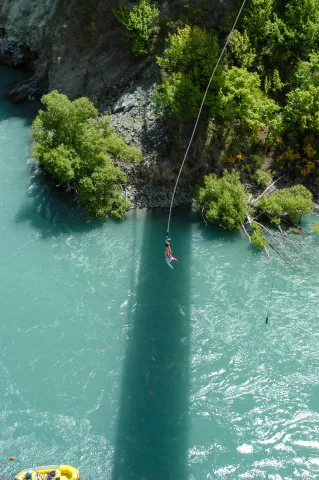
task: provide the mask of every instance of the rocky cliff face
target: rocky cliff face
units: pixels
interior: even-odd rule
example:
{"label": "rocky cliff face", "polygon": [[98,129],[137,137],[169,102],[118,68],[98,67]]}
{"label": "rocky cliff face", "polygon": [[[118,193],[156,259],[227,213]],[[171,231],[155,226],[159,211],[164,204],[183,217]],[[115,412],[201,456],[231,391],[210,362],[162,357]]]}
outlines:
{"label": "rocky cliff face", "polygon": [[[85,95],[90,98],[100,110],[111,115],[113,124],[119,133],[123,135],[128,144],[134,144],[142,148],[146,166],[157,164],[160,158],[160,165],[152,170],[160,176],[167,177],[171,158],[171,139],[169,126],[155,119],[152,109],[151,96],[154,85],[159,81],[159,72],[154,61],[137,59],[131,54],[130,45],[112,12],[115,1],[109,0],[0,0],[0,62],[15,66],[24,66],[30,69],[33,73],[28,81],[14,87],[10,93],[12,100],[16,102],[39,97],[46,91],[56,89],[72,98]],[[183,9],[186,0],[159,1],[163,14],[177,17],[179,10]],[[209,0],[217,22],[219,14],[229,7],[227,0]],[[128,172],[133,179],[142,174],[138,172]],[[128,192],[132,199],[136,200],[134,192]],[[145,186],[146,190],[151,187],[147,179]],[[146,202],[140,200],[141,207]]]}

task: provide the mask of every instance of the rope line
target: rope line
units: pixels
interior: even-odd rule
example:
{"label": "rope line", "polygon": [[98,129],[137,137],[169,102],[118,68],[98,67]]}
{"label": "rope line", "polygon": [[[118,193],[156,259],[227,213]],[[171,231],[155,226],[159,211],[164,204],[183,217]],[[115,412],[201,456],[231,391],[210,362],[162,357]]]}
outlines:
{"label": "rope line", "polygon": [[176,190],[182,170],[185,162],[188,155],[189,150],[192,143],[195,132],[197,128],[202,109],[205,101],[212,81],[219,64],[228,45],[232,34],[236,26],[238,20],[246,2],[246,0],[243,0],[242,4],[229,35],[220,55],[218,59],[212,74],[209,81],[202,100],[197,118],[195,124],[191,137],[180,168],[175,184],[172,196],[169,212],[167,228],[167,234],[168,236],[170,226],[171,216],[172,209]]}

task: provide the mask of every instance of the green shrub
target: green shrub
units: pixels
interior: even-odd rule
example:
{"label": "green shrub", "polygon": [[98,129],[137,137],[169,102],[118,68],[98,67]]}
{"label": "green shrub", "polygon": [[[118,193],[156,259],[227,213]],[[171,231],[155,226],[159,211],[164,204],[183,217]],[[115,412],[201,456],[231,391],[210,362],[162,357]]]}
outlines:
{"label": "green shrub", "polygon": [[215,223],[227,230],[231,230],[239,228],[244,221],[249,211],[247,195],[243,186],[240,182],[238,173],[234,171],[230,172],[224,171],[223,177],[218,178],[215,174],[211,174],[204,177],[204,186],[198,189],[196,197],[196,203],[198,208],[204,208],[205,215],[208,221]]}
{"label": "green shrub", "polygon": [[226,121],[229,126],[234,126],[239,125],[242,130],[254,133],[265,127],[279,110],[278,105],[261,91],[260,86],[260,79],[257,73],[248,72],[245,68],[233,67],[226,71],[221,81],[221,87],[218,94],[216,108],[218,114]]}
{"label": "green shrub", "polygon": [[234,30],[229,43],[230,56],[236,66],[247,68],[247,69],[251,67],[255,59],[256,55],[251,47],[250,40],[245,29],[243,33],[242,33],[237,30]]}
{"label": "green shrub", "polygon": [[162,82],[154,90],[154,106],[156,114],[163,118],[169,118],[174,117],[180,119],[195,117],[198,112],[198,105],[202,97],[199,87],[194,85],[191,79],[186,75],[182,73],[172,74],[171,76],[163,78]]}
{"label": "green shrub", "polygon": [[265,161],[265,157],[263,156],[257,155],[259,154],[253,154],[255,155],[251,155],[250,159],[254,169],[258,169],[262,167]]}
{"label": "green shrub", "polygon": [[272,173],[270,172],[271,171],[258,169],[252,177],[260,187],[265,187],[272,182]]}
{"label": "green shrub", "polygon": [[252,243],[260,249],[266,248],[268,246],[268,242],[266,240],[263,235],[261,226],[254,222],[252,222],[251,226],[253,233],[250,237]]}
{"label": "green shrub", "polygon": [[280,223],[280,217],[285,217],[292,223],[300,222],[302,216],[310,214],[312,211],[312,193],[302,185],[296,185],[292,187],[279,190],[267,196],[262,196],[258,203],[258,208],[264,213],[270,216],[274,223]]}
{"label": "green shrub", "polygon": [[219,48],[216,37],[207,33],[206,31],[197,26],[192,26],[187,25],[177,29],[177,33],[168,35],[167,43],[168,47],[161,57],[157,57],[157,62],[162,69],[163,77],[162,82],[154,91],[155,110],[157,114],[165,118],[174,117],[181,119],[195,117],[198,112],[198,107],[202,97],[202,93],[206,87],[207,83],[212,71],[212,67],[216,62]]}
{"label": "green shrub", "polygon": [[192,26],[186,25],[182,28],[178,28],[177,33],[168,35],[167,42],[168,46],[161,57],[157,57],[157,62],[166,74],[172,74],[181,73],[186,74],[197,86],[206,87],[207,82],[212,72],[212,69],[217,59],[219,49],[216,36],[209,34],[204,30],[197,26]]}
{"label": "green shrub", "polygon": [[130,207],[123,195],[121,185],[127,182],[126,176],[119,167],[114,166],[109,154],[114,155],[124,161],[140,161],[141,153],[137,149],[128,147],[122,139],[118,137],[110,126],[110,120],[106,117],[97,118],[98,111],[87,98],[81,98],[71,102],[66,96],[54,91],[42,97],[42,103],[46,106],[46,110],[40,111],[33,123],[32,131],[35,142],[33,152],[39,163],[50,175],[63,182],[71,182],[77,191],[83,206],[90,216],[103,218],[108,214],[122,219],[125,211]]}
{"label": "green shrub", "polygon": [[153,50],[158,30],[157,25],[159,18],[159,10],[157,6],[147,0],[139,0],[138,3],[130,8],[113,9],[113,13],[120,22],[127,30],[127,35],[132,39],[132,52],[137,55],[145,55],[150,54]]}

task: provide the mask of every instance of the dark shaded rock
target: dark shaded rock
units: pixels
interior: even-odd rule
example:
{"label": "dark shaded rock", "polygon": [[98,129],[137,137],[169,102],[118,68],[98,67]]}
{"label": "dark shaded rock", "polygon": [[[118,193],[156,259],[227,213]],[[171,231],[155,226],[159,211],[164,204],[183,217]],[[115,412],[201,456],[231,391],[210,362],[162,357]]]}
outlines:
{"label": "dark shaded rock", "polygon": [[28,100],[37,100],[41,98],[43,94],[47,93],[49,87],[47,73],[47,66],[44,64],[44,68],[36,74],[30,78],[15,85],[13,89],[9,93],[9,97],[13,103],[19,103]]}
{"label": "dark shaded rock", "polygon": [[26,81],[20,83],[15,86],[9,93],[9,97],[13,103],[20,103],[27,100],[33,100],[40,97],[40,93],[37,86],[37,82],[33,77]]}
{"label": "dark shaded rock", "polygon": [[0,62],[14,67],[19,66],[24,66],[28,68],[33,68],[36,58],[36,54],[32,52],[29,46],[20,41],[14,37],[9,37],[5,35],[5,31],[6,30],[2,29],[0,39]]}

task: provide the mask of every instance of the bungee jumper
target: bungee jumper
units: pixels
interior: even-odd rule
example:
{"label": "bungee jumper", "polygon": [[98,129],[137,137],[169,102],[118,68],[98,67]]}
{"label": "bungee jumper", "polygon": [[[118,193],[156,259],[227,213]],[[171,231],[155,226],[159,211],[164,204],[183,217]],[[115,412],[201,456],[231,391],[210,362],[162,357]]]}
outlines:
{"label": "bungee jumper", "polygon": [[167,233],[165,240],[165,259],[168,266],[173,269],[173,267],[171,264],[172,261],[178,262],[178,261],[174,256],[173,258],[172,251],[170,245],[170,238],[168,238],[168,234]]}
{"label": "bungee jumper", "polygon": [[208,83],[204,94],[202,100],[196,120],[189,142],[181,164],[177,177],[173,191],[171,199],[168,218],[167,231],[165,243],[166,248],[165,253],[165,259],[167,264],[172,268],[171,262],[174,261],[178,262],[178,260],[173,257],[169,242],[170,240],[168,237],[170,226],[171,217],[175,194],[182,170],[188,155],[198,124],[203,107],[210,87],[212,81],[214,77],[219,64],[230,41],[233,32],[235,28],[242,11],[247,0],[242,0],[242,3],[233,25],[222,50],[219,56],[210,78]]}

